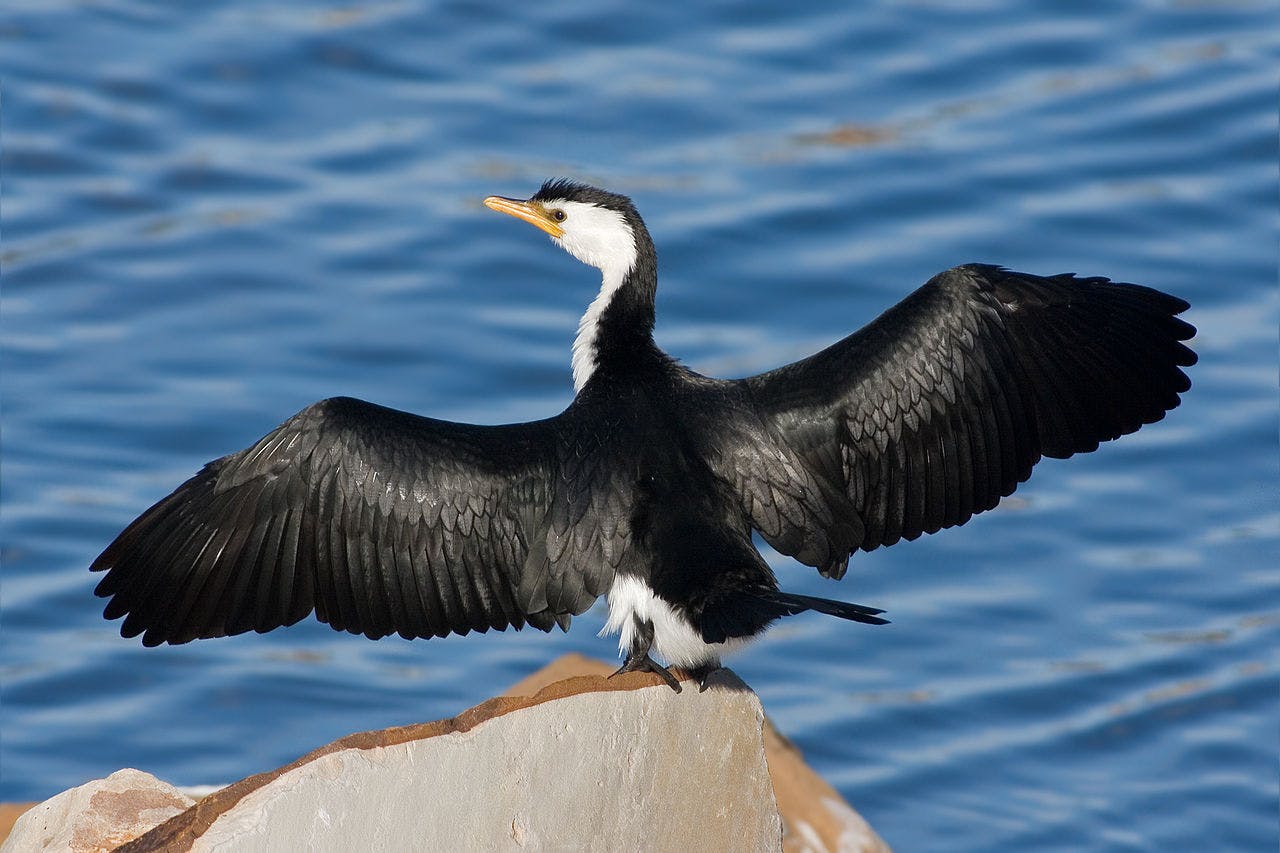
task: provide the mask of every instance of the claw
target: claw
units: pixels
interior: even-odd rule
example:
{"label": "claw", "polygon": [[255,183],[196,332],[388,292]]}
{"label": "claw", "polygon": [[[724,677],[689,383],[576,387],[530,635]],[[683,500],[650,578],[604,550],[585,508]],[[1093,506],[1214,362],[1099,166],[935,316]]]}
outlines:
{"label": "claw", "polygon": [[667,685],[677,693],[682,691],[680,684],[670,670],[654,661],[646,652],[641,656],[629,655],[625,662],[613,673],[609,677],[629,672],[649,672],[659,675]]}
{"label": "claw", "polygon": [[699,692],[705,692],[708,688],[711,675],[722,668],[718,662],[713,662],[704,664],[684,671],[699,684]]}
{"label": "claw", "polygon": [[669,669],[658,664],[648,655],[654,639],[654,628],[652,622],[642,620],[633,614],[635,629],[632,645],[622,666],[610,676],[636,671],[649,672],[659,675],[667,685],[677,693],[681,692],[681,686]]}

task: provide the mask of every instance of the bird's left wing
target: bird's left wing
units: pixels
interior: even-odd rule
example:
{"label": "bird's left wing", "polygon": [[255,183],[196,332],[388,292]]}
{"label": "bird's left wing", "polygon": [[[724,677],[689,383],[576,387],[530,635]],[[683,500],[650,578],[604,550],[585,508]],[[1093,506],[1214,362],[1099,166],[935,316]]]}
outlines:
{"label": "bird's left wing", "polygon": [[[104,615],[125,618],[121,634],[142,637],[146,645],[267,630],[299,621],[312,612],[335,628],[376,638],[394,633],[411,638],[532,624],[546,631],[594,599],[579,588],[585,583],[599,588],[608,578],[560,577],[548,571],[543,527],[556,477],[556,419],[503,426],[478,426],[428,419],[349,398],[332,398],[306,408],[248,449],[214,461],[132,523],[94,562],[92,570],[108,570],[96,593],[111,598]],[[551,598],[571,605],[548,608],[548,584],[570,583],[574,595],[553,591]]]}
{"label": "bird's left wing", "polygon": [[1183,370],[1197,359],[1183,343],[1195,329],[1175,316],[1188,307],[1184,301],[1146,287],[1067,275],[1040,277],[975,263],[941,273],[861,330],[802,361],[729,384],[736,408],[722,416],[722,446],[714,457],[719,474],[737,488],[744,514],[774,547],[837,578],[843,574],[851,551],[868,550],[959,524],[992,507],[1027,477],[1041,456],[1067,457],[1160,419],[1191,385]]}

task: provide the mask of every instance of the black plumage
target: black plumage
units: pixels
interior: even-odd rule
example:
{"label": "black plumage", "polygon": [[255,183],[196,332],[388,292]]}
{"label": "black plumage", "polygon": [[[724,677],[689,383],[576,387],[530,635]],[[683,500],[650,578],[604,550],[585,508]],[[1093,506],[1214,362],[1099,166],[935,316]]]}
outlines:
{"label": "black plumage", "polygon": [[410,638],[514,627],[561,628],[609,592],[611,628],[622,631],[628,669],[661,669],[649,657],[651,645],[671,662],[706,671],[728,643],[756,634],[778,617],[809,609],[872,624],[884,623],[877,609],[782,592],[750,539],[754,529],[773,547],[835,579],[844,575],[850,555],[963,523],[1013,491],[1042,456],[1067,457],[1161,419],[1191,385],[1182,369],[1197,360],[1184,343],[1195,330],[1177,317],[1188,303],[1147,287],[1065,275],[1041,277],[974,263],[943,272],[855,334],[802,361],[741,380],[717,380],[693,373],[659,350],[652,340],[657,264],[651,240],[629,198],[558,180],[525,201],[489,199],[490,206],[532,222],[605,275],[601,295],[584,316],[573,358],[578,393],[566,411],[545,421],[480,427],[429,419],[344,397],[310,405],[248,449],[215,460],[128,526],[94,563],[108,618],[125,617],[121,632],[151,645],[271,629],[315,615],[335,628],[376,638],[394,633]]}

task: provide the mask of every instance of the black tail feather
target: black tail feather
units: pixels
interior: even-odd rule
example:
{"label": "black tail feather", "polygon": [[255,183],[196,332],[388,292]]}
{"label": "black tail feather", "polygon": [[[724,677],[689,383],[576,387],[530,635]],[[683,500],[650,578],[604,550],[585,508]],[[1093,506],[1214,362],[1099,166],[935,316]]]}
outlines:
{"label": "black tail feather", "polygon": [[866,624],[877,625],[889,624],[889,620],[879,617],[883,610],[856,604],[785,592],[779,590],[768,593],[754,593],[756,597],[778,608],[778,615],[791,615],[810,610]]}

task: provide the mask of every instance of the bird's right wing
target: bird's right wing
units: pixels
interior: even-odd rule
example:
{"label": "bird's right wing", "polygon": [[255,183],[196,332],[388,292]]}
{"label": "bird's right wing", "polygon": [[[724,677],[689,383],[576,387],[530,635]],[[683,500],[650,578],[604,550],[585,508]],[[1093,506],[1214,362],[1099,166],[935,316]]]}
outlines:
{"label": "bird's right wing", "polygon": [[[737,486],[745,514],[773,546],[838,578],[852,550],[873,548],[959,524],[994,505],[1027,477],[1040,456],[1067,457],[1161,419],[1191,385],[1182,368],[1195,363],[1195,354],[1183,344],[1195,329],[1175,316],[1188,307],[1184,301],[1146,287],[1064,275],[1043,278],[976,263],[941,273],[864,328],[809,358],[735,383],[754,419],[752,441],[730,441],[720,456],[721,475]],[[744,416],[736,414],[735,427],[743,432]]]}
{"label": "bird's right wing", "polygon": [[332,398],[308,407],[246,450],[215,460],[127,527],[91,566],[107,572],[96,593],[109,598],[107,618],[125,617],[121,634],[142,637],[146,645],[267,630],[299,621],[312,611],[335,628],[376,638],[393,633],[412,638],[532,624],[544,630],[587,608],[612,578],[608,565],[582,570],[588,554],[548,559],[549,517],[555,505],[557,419],[504,426],[475,426],[425,418],[348,398]]}

